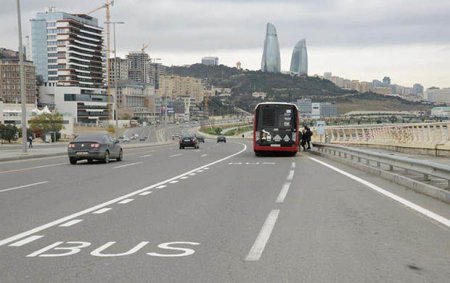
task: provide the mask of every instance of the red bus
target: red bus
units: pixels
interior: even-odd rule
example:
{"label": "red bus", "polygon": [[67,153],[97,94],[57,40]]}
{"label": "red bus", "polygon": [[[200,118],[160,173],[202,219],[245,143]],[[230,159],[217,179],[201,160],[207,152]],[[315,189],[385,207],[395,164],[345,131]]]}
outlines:
{"label": "red bus", "polygon": [[286,152],[294,155],[298,152],[299,146],[299,115],[297,106],[291,103],[273,102],[268,102],[264,103],[261,103],[256,106],[254,112],[253,135],[253,148],[256,156],[264,152]]}

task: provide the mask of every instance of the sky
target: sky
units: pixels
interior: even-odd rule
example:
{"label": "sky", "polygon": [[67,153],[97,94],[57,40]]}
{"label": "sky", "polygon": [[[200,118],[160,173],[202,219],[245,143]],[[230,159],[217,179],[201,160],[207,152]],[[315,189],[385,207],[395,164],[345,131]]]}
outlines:
{"label": "sky", "polygon": [[[306,37],[308,53],[309,75],[331,72],[336,76],[363,81],[381,80],[385,76],[389,76],[393,83],[405,86],[420,83],[426,87],[450,87],[450,1],[446,0],[285,0],[116,0],[111,10],[112,21],[122,21],[126,24],[116,26],[118,54],[124,56],[127,52],[140,50],[144,44],[150,44],[146,51],[154,58],[161,58],[160,62],[166,65],[182,65],[199,63],[204,56],[217,56],[221,64],[234,67],[239,60],[245,69],[254,70],[260,69],[266,25],[268,21],[276,26],[281,52],[281,71],[289,70],[292,51],[297,41]],[[55,6],[57,10],[72,13],[86,13],[102,5],[107,0],[21,0],[23,33],[24,37],[30,34],[30,19],[46,7]],[[18,50],[16,0],[0,0],[0,47]],[[98,18],[102,27],[105,20],[105,12],[103,8],[91,15]]]}

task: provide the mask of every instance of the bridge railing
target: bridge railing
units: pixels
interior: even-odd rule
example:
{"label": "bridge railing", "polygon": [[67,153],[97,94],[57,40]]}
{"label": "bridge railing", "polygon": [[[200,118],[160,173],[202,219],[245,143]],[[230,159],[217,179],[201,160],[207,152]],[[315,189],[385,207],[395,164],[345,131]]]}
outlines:
{"label": "bridge railing", "polygon": [[441,122],[437,123],[425,123],[403,124],[347,125],[349,126],[327,126],[325,130],[325,137],[314,134],[313,141],[323,141],[334,144],[347,144],[380,146],[403,147],[450,151],[450,123],[446,122]]}

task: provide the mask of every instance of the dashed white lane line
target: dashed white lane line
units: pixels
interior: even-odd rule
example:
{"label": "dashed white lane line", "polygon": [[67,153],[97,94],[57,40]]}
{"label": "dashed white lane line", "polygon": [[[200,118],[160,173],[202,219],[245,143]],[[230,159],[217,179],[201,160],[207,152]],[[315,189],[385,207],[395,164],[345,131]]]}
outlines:
{"label": "dashed white lane line", "polygon": [[291,184],[290,182],[286,182],[283,186],[277,198],[276,203],[283,203],[286,197],[289,190]]}
{"label": "dashed white lane line", "polygon": [[293,181],[292,180],[294,176],[294,172],[296,172],[294,170],[290,170],[288,177],[287,175],[287,180],[289,181]]}
{"label": "dashed white lane line", "polygon": [[179,179],[181,179],[186,180],[184,179],[188,179],[188,177],[184,176]]}
{"label": "dashed white lane line", "polygon": [[260,258],[269,239],[273,229],[278,217],[280,210],[272,210],[269,214],[264,224],[253,245],[246,258],[246,261],[258,261]]}
{"label": "dashed white lane line", "polygon": [[264,162],[261,164],[266,165],[274,165],[277,163],[273,162]]}
{"label": "dashed white lane line", "polygon": [[140,196],[144,196],[148,195],[152,193],[152,191],[147,191],[139,194]]}
{"label": "dashed white lane line", "polygon": [[34,235],[14,243],[9,245],[9,246],[18,247],[22,246],[34,241],[43,237],[45,236],[41,235]]}
{"label": "dashed white lane line", "polygon": [[0,193],[10,191],[26,188],[43,184],[48,183],[48,181],[41,181],[43,182],[39,182],[31,184],[20,186],[10,188],[6,189],[0,190]]}
{"label": "dashed white lane line", "polygon": [[157,189],[162,189],[167,187],[167,185],[161,185],[157,187],[155,188]]}
{"label": "dashed white lane line", "polygon": [[153,154],[149,154],[141,156],[141,158],[151,157],[152,155]]}
{"label": "dashed white lane line", "polygon": [[291,167],[293,169],[297,168],[296,167],[296,163],[294,162],[292,162]]}
{"label": "dashed white lane line", "polygon": [[68,222],[64,223],[58,226],[61,227],[69,227],[77,224],[83,221],[82,219],[75,219],[73,220],[72,220]]}
{"label": "dashed white lane line", "polygon": [[57,164],[53,164],[38,166],[25,168],[19,169],[10,170],[6,171],[0,171],[0,174],[16,172],[28,171],[28,170],[44,168],[60,166],[61,165],[65,165],[68,163],[59,163]]}
{"label": "dashed white lane line", "polygon": [[50,222],[20,233],[1,240],[0,241],[0,247],[8,244],[50,228],[66,222],[77,217],[93,212],[122,200],[139,194],[150,189],[152,189],[171,181],[187,175],[199,169],[205,169],[210,166],[214,165],[229,159],[242,153],[247,149],[246,145],[241,143],[237,143],[243,146],[241,150],[235,153],[214,161],[205,165],[193,169],[168,179],[161,181],[157,183],[137,190],[127,194],[123,195],[111,200],[98,204],[94,206],[69,215],[63,217]]}
{"label": "dashed white lane line", "polygon": [[112,168],[116,169],[132,166],[141,164],[144,162],[133,162],[135,163],[124,164],[126,165],[116,166]]}
{"label": "dashed white lane line", "polygon": [[450,228],[450,219],[448,219],[431,211],[413,203],[382,188],[377,186],[376,185],[356,176],[342,170],[326,163],[315,158],[309,157],[308,158],[331,169],[358,182],[376,191],[381,194],[394,200],[417,212],[442,224]]}
{"label": "dashed white lane line", "polygon": [[177,180],[175,180],[168,183],[174,184],[180,182]]}
{"label": "dashed white lane line", "polygon": [[196,174],[197,173],[193,173],[189,174],[189,176],[195,176]]}
{"label": "dashed white lane line", "polygon": [[195,152],[200,152],[200,150],[196,150]]}
{"label": "dashed white lane line", "polygon": [[177,157],[182,155],[180,152],[179,154],[175,154],[170,156],[168,156],[172,158],[173,157]]}
{"label": "dashed white lane line", "polygon": [[110,208],[102,208],[102,209],[92,212],[94,214],[102,214],[112,209]]}
{"label": "dashed white lane line", "polygon": [[133,201],[135,199],[127,199],[123,200],[117,203],[122,204],[126,204]]}
{"label": "dashed white lane line", "polygon": [[202,158],[207,156],[207,154],[202,154],[200,157]]}

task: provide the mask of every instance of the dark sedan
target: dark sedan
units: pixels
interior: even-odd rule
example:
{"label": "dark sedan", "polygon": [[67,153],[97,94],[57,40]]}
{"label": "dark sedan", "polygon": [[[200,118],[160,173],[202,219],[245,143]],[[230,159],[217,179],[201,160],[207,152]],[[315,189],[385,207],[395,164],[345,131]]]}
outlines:
{"label": "dark sedan", "polygon": [[217,143],[222,142],[226,143],[226,137],[224,136],[218,136],[217,139]]}
{"label": "dark sedan", "polygon": [[204,137],[200,135],[196,135],[196,137],[199,143],[200,142],[205,143],[205,141]]}
{"label": "dark sedan", "polygon": [[111,159],[115,159],[118,161],[122,161],[123,157],[123,150],[118,140],[113,139],[110,135],[106,134],[93,134],[91,135],[81,135],[76,138],[75,141],[69,143],[68,148],[68,154],[69,160],[71,164],[76,164],[80,160],[86,160],[90,163],[94,160],[100,160],[107,164]]}
{"label": "dark sedan", "polygon": [[186,147],[193,147],[197,149],[199,148],[199,144],[197,138],[194,136],[182,136],[179,141],[179,147],[180,149],[184,149]]}

